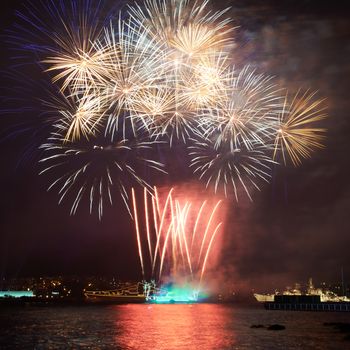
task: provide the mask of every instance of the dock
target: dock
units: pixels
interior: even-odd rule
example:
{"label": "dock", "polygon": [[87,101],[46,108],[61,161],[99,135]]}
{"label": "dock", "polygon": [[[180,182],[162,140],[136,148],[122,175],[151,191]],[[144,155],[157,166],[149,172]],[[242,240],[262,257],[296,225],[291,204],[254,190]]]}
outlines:
{"label": "dock", "polygon": [[303,295],[282,295],[280,296],[275,296],[275,300],[270,302],[265,302],[264,305],[265,309],[272,310],[279,310],[302,311],[322,311],[345,312],[350,312],[350,302],[321,302],[320,297],[316,295],[315,296]]}

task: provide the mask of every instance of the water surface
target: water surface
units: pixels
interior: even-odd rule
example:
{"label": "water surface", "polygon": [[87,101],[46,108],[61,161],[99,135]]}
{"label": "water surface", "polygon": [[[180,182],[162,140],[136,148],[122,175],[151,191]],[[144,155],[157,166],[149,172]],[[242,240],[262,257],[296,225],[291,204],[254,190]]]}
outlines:
{"label": "water surface", "polygon": [[[0,309],[0,349],[130,349],[157,349],[161,350],[190,349],[198,350],[231,349],[303,349],[335,350],[350,349],[350,340],[344,340],[345,335],[330,327],[324,326],[323,322],[350,322],[350,313],[331,313],[286,311],[268,311],[261,308],[241,308],[233,305],[213,304],[151,305],[145,304],[126,304],[128,305],[49,307],[31,307]],[[252,324],[270,325],[275,323],[282,324],[287,328],[282,331],[270,331],[265,328],[251,329]]]}

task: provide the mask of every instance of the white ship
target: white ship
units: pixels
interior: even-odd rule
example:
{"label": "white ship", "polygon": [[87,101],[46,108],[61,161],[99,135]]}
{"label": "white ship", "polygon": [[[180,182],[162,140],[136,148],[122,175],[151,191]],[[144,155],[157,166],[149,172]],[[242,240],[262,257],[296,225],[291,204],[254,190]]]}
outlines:
{"label": "white ship", "polygon": [[339,296],[332,291],[319,288],[315,288],[313,284],[312,278],[310,278],[308,284],[306,293],[303,293],[300,289],[300,285],[296,284],[294,289],[289,288],[281,293],[277,291],[273,294],[262,294],[254,293],[254,296],[258,302],[273,302],[275,295],[319,295],[321,302],[350,302],[350,298],[343,296]]}
{"label": "white ship", "polygon": [[139,282],[137,283],[127,283],[123,285],[120,285],[118,289],[112,290],[106,290],[86,291],[84,292],[85,300],[92,303],[142,303],[148,300],[151,289],[151,285],[149,284]]}
{"label": "white ship", "polygon": [[258,302],[273,302],[274,300],[274,296],[277,294],[262,294],[254,293],[254,296]]}
{"label": "white ship", "polygon": [[329,290],[324,290],[320,288],[315,288],[312,281],[311,277],[308,284],[307,295],[319,295],[320,297],[321,302],[350,302],[350,298],[346,296],[339,296],[333,292]]}

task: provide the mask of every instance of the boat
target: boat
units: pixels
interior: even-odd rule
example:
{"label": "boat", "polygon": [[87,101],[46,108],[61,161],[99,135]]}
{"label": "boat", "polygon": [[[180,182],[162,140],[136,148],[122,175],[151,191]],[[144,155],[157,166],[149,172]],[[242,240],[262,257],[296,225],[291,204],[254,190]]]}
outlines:
{"label": "boat", "polygon": [[288,288],[280,294],[277,290],[274,294],[262,294],[254,293],[254,296],[258,302],[264,302],[262,303],[270,302],[274,302],[276,298],[274,297],[279,296],[319,296],[320,302],[325,303],[346,303],[350,302],[350,298],[346,296],[340,296],[333,292],[327,289],[315,288],[313,282],[311,277],[308,282],[308,285],[305,293],[302,292],[298,283],[293,289]]}
{"label": "boat", "polygon": [[320,301],[323,302],[350,302],[350,298],[346,296],[340,296],[329,290],[324,290],[320,288],[315,288],[312,281],[312,278],[310,278],[309,281],[306,295],[319,295],[320,297]]}
{"label": "boat", "polygon": [[281,293],[279,293],[276,289],[275,293],[271,294],[264,294],[254,293],[254,296],[258,302],[273,302],[275,298],[276,295],[301,295],[302,293],[300,289],[300,285],[298,284],[297,283],[293,289],[289,288],[288,288],[284,291]]}
{"label": "boat", "polygon": [[274,301],[266,302],[264,304],[265,309],[272,310],[278,310],[301,311],[322,311],[345,312],[350,312],[350,302],[339,302],[333,301],[321,302],[320,295],[305,295],[279,295],[275,296]]}
{"label": "boat", "polygon": [[85,301],[89,303],[142,303],[146,302],[148,297],[146,292],[145,285],[140,282],[135,283],[128,283],[120,286],[116,289],[112,290],[89,290],[84,292]]}
{"label": "boat", "polygon": [[275,294],[262,294],[254,293],[254,296],[258,302],[270,302],[274,301]]}

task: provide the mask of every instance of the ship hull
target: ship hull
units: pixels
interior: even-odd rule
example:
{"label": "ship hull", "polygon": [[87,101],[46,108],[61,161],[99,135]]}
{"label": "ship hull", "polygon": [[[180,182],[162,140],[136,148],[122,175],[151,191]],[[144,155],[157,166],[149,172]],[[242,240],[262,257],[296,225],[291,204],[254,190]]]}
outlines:
{"label": "ship hull", "polygon": [[254,296],[258,302],[273,302],[274,300],[274,295],[270,294],[262,294],[254,293]]}
{"label": "ship hull", "polygon": [[145,303],[147,299],[143,296],[109,296],[105,295],[97,296],[99,295],[95,295],[93,296],[86,296],[85,301],[88,303],[100,303],[113,304],[134,303]]}

